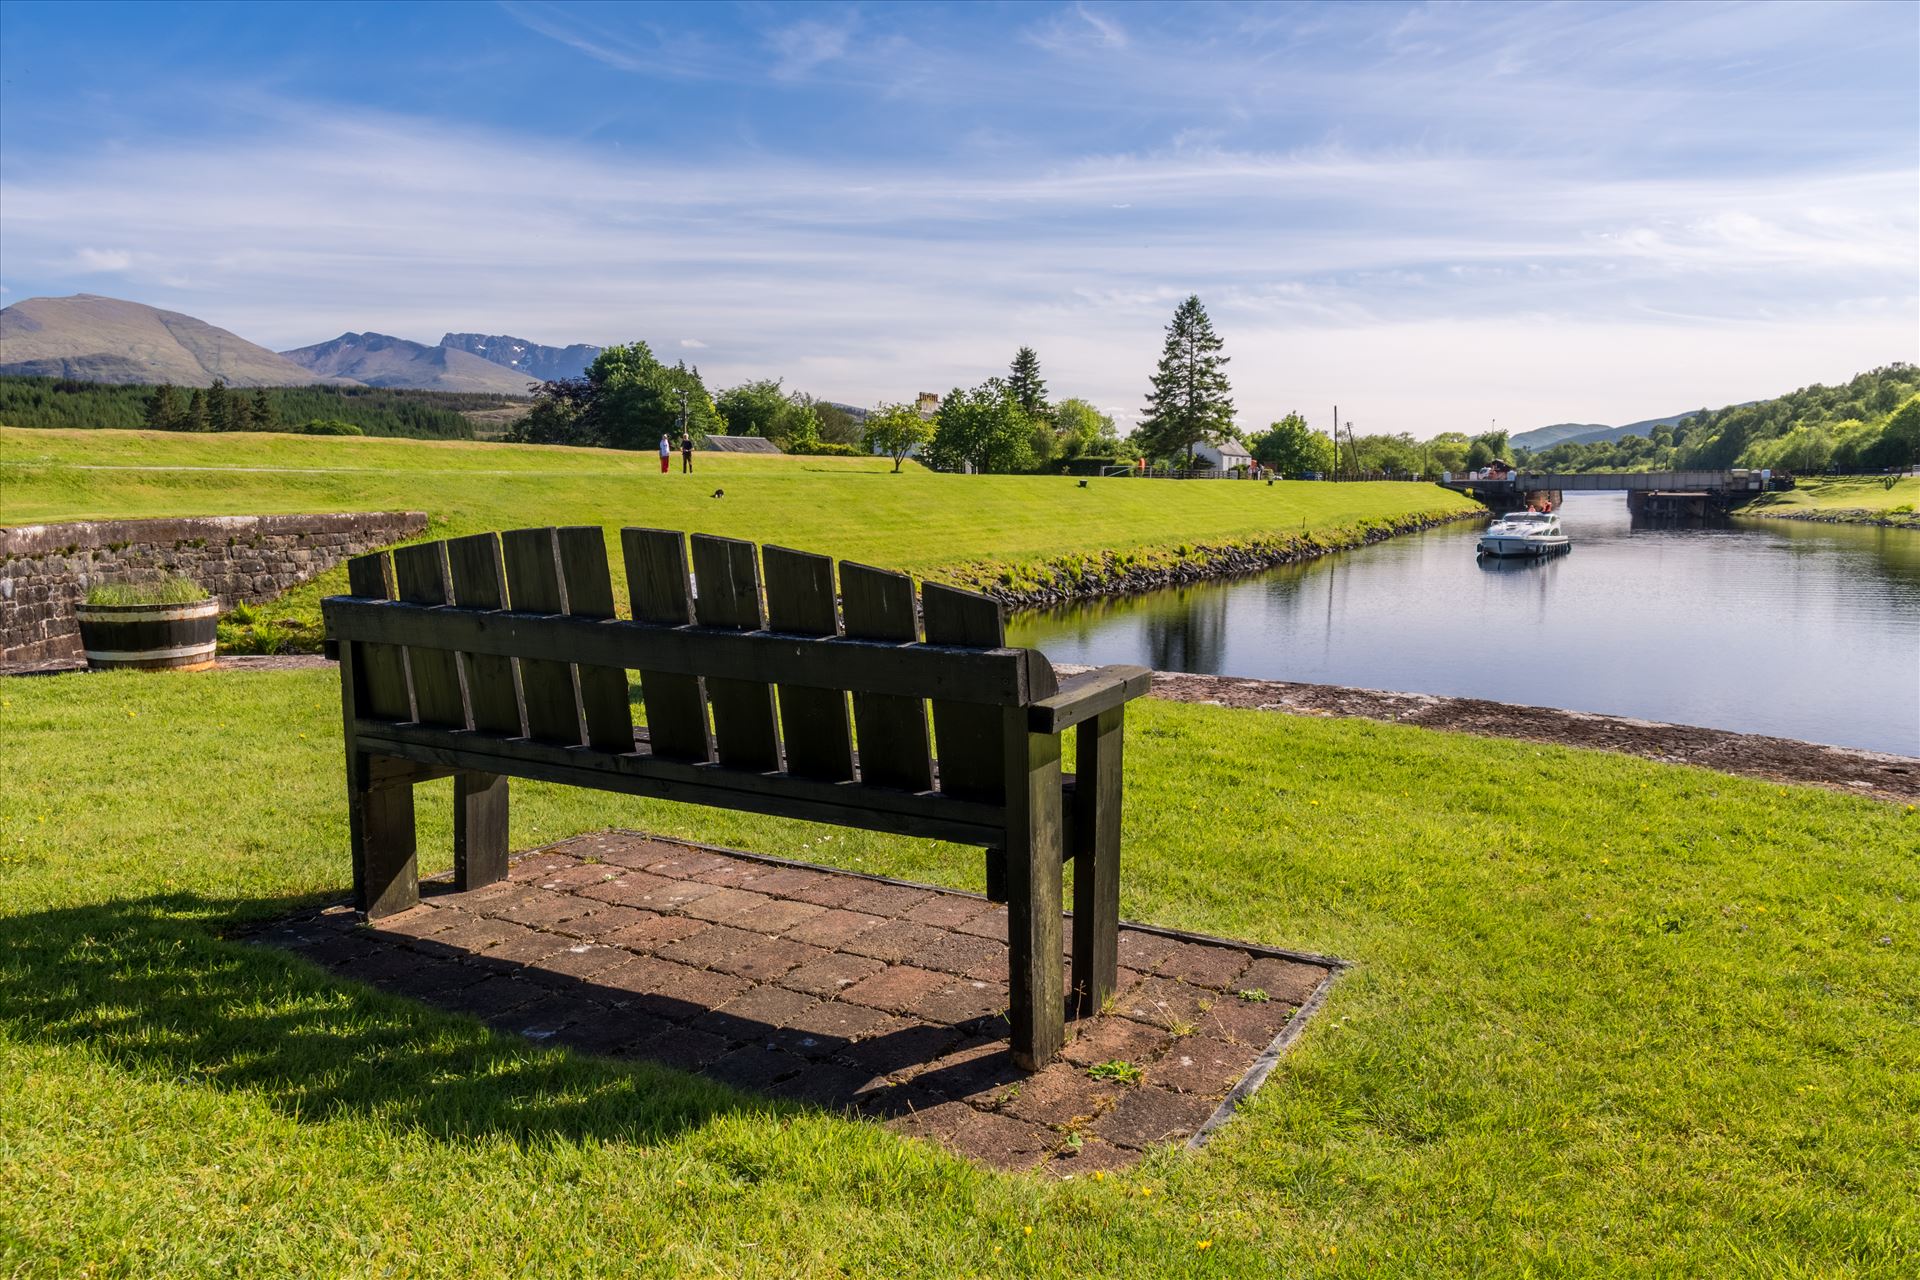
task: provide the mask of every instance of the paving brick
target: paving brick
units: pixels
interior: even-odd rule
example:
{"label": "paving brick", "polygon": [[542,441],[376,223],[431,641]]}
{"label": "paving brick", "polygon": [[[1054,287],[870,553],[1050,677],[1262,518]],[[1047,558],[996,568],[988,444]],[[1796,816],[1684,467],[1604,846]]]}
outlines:
{"label": "paving brick", "polygon": [[964,1156],[986,1166],[1009,1171],[1029,1169],[1039,1164],[1058,1139],[1046,1128],[1005,1115],[976,1111],[962,1119],[952,1132],[946,1135],[942,1142]]}
{"label": "paving brick", "polygon": [[1160,1058],[1146,1066],[1144,1076],[1147,1083],[1178,1092],[1196,1094],[1216,1099],[1222,1097],[1245,1073],[1250,1063],[1248,1048],[1222,1040],[1195,1035],[1176,1039]]}
{"label": "paving brick", "polygon": [[731,918],[772,901],[768,896],[741,889],[715,887],[714,891],[684,905],[683,912],[696,918],[722,923],[730,922]]}
{"label": "paving brick", "polygon": [[977,979],[1004,978],[1008,971],[1008,952],[1005,945],[989,939],[960,933],[945,932],[913,957],[916,964]]}
{"label": "paving brick", "polygon": [[990,939],[1005,944],[1008,937],[1006,910],[1004,906],[990,906],[988,910],[955,927],[957,932]]}
{"label": "paving brick", "polygon": [[542,890],[531,890],[523,897],[503,906],[488,904],[488,915],[535,927],[549,928],[584,914],[594,907],[593,901],[569,894]]}
{"label": "paving brick", "polygon": [[763,1092],[777,1082],[807,1069],[807,1059],[753,1043],[739,1048],[715,1060],[705,1068],[704,1074],[737,1088]]}
{"label": "paving brick", "polygon": [[721,925],[711,925],[682,939],[656,948],[656,953],[666,959],[701,968],[712,968],[723,972],[740,973],[752,967],[752,954],[759,949],[770,945],[770,940],[759,935]]}
{"label": "paving brick", "polygon": [[661,886],[650,891],[637,902],[631,902],[626,905],[637,905],[660,911],[682,910],[703,898],[722,891],[719,887],[695,881],[681,880],[664,880]]}
{"label": "paving brick", "polygon": [[573,937],[598,939],[605,934],[659,917],[657,913],[638,908],[596,903],[584,914],[556,926],[556,931]]}
{"label": "paving brick", "polygon": [[1119,965],[1149,973],[1180,944],[1176,940],[1123,927],[1118,936]]}
{"label": "paving brick", "polygon": [[977,1113],[963,1103],[910,1091],[910,1086],[896,1086],[892,1088],[876,1088],[855,1101],[863,1112],[880,1115],[888,1128],[904,1136],[920,1138],[945,1144],[962,1123]]}
{"label": "paving brick", "polygon": [[841,999],[891,1012],[903,1012],[948,982],[946,975],[905,965],[895,965],[845,989],[841,994]]}
{"label": "paving brick", "polygon": [[963,1038],[954,1028],[903,1018],[894,1018],[834,1054],[835,1058],[865,1071],[873,1078],[908,1077],[961,1042]]}
{"label": "paving brick", "polygon": [[1251,957],[1244,951],[1224,946],[1181,943],[1162,960],[1156,971],[1160,975],[1217,991],[1227,989],[1248,967]]}
{"label": "paving brick", "polygon": [[824,884],[845,887],[850,894],[859,890],[864,883],[816,870],[758,864],[760,871],[752,882],[754,891],[789,898],[797,890],[820,886]]}
{"label": "paving brick", "polygon": [[587,942],[573,941],[570,945],[528,967],[524,975],[532,980],[552,985],[585,980],[632,962],[632,955],[623,949]]}
{"label": "paving brick", "polygon": [[739,1042],[773,1042],[777,1031],[786,1026],[789,1021],[819,1002],[812,997],[778,987],[761,985],[750,988],[719,1008],[699,1016],[689,1024],[692,1028],[723,1036]]}
{"label": "paving brick", "polygon": [[814,876],[813,882],[781,887],[778,891],[783,897],[827,907],[840,907],[867,891],[870,882],[850,877],[837,877],[823,874]]}
{"label": "paving brick", "polygon": [[679,852],[676,846],[643,837],[616,834],[600,841],[595,847],[595,853],[603,862],[636,870],[641,870]]}
{"label": "paving brick", "polygon": [[[790,928],[785,935],[797,941],[828,948],[839,948],[863,933],[885,922],[885,917],[863,913],[822,907],[819,914]],[[795,903],[803,906],[817,904]]]}
{"label": "paving brick", "polygon": [[811,1044],[796,1044],[796,1049],[810,1056],[841,1052],[853,1042],[875,1034],[894,1025],[893,1016],[869,1007],[838,1001],[814,1001],[804,1009],[790,1016],[784,1027],[816,1042]]}
{"label": "paving brick", "polygon": [[1163,978],[1149,978],[1138,985],[1125,1001],[1117,1004],[1115,1011],[1126,1017],[1171,1029],[1196,1029],[1211,1009],[1229,997],[1210,990]]}
{"label": "paving brick", "polygon": [[488,1020],[499,1029],[542,1043],[552,1040],[562,1029],[574,1025],[589,1025],[604,1019],[607,1011],[604,1007],[582,997],[546,997]]}
{"label": "paving brick", "polygon": [[891,917],[900,916],[931,895],[931,891],[911,887],[869,882],[864,889],[841,905],[850,910]]}
{"label": "paving brick", "polygon": [[957,894],[935,894],[908,909],[902,917],[915,922],[945,929],[955,929],[980,916],[995,909],[992,904],[980,899]]}
{"label": "paving brick", "polygon": [[608,1056],[623,1055],[636,1043],[653,1038],[670,1029],[671,1024],[659,1019],[625,1010],[604,1011],[601,1016],[571,1024],[561,1029],[551,1042],[580,1052]]}
{"label": "paving brick", "polygon": [[716,854],[663,843],[662,848],[666,851],[662,857],[648,864],[645,869],[657,875],[678,879],[687,879],[706,871],[717,869],[731,864],[733,860]]}
{"label": "paving brick", "polygon": [[1172,1035],[1162,1028],[1120,1017],[1107,1017],[1094,1020],[1091,1025],[1080,1024],[1062,1052],[1063,1059],[1083,1067],[1110,1061],[1123,1061],[1138,1066],[1156,1058],[1172,1042]]}
{"label": "paving brick", "polygon": [[1120,1146],[1142,1149],[1157,1143],[1179,1140],[1189,1137],[1211,1116],[1217,1105],[1214,1101],[1194,1095],[1177,1094],[1148,1085],[1141,1085],[1125,1092],[1109,1112],[1091,1126],[1094,1135]]}
{"label": "paving brick", "polygon": [[541,986],[504,976],[495,976],[476,984],[443,994],[434,1002],[447,1009],[483,1018],[495,1016],[522,1006],[547,994]]}
{"label": "paving brick", "polygon": [[726,921],[735,927],[770,936],[785,934],[797,926],[801,926],[825,913],[827,909],[816,905],[781,899],[768,899],[764,904],[735,914]]}
{"label": "paving brick", "polygon": [[1027,1076],[1013,1060],[1007,1040],[965,1040],[910,1077],[918,1086],[946,1096],[959,1098],[977,1106],[992,1106],[996,1094]]}
{"label": "paving brick", "polygon": [[614,879],[594,883],[577,890],[579,895],[605,903],[640,908],[655,908],[654,895],[672,886],[675,882],[641,872],[628,871]]}
{"label": "paving brick", "polygon": [[653,956],[644,956],[596,975],[593,984],[603,989],[609,1002],[676,1023],[686,1022],[739,996],[750,985],[745,979],[673,963]]}
{"label": "paving brick", "polygon": [[460,917],[453,911],[423,904],[370,923],[366,931],[375,936],[390,936],[396,938],[424,938],[451,927]]}
{"label": "paving brick", "polygon": [[1236,989],[1262,989],[1275,1001],[1282,1001],[1295,1006],[1305,1004],[1321,983],[1330,976],[1330,971],[1320,966],[1271,957],[1262,957],[1254,960],[1235,984]]}
{"label": "paving brick", "polygon": [[862,980],[882,971],[886,967],[882,962],[869,958],[830,952],[818,959],[807,962],[782,975],[778,980],[782,986],[813,995],[832,998]]}
{"label": "paving brick", "polygon": [[809,1062],[803,1071],[771,1086],[769,1092],[788,1101],[803,1103],[836,1111],[845,1111],[853,1108],[856,1094],[867,1078],[858,1069],[831,1063]]}
{"label": "paving brick", "polygon": [[482,956],[491,964],[525,965],[534,963],[574,945],[574,939],[558,934],[529,928],[513,926],[513,934],[485,951]]}
{"label": "paving brick", "polygon": [[660,946],[680,940],[709,927],[705,923],[683,916],[650,915],[649,917],[630,925],[612,930],[599,936],[599,941],[644,953],[654,951]]}
{"label": "paving brick", "polygon": [[521,936],[522,930],[517,926],[490,919],[469,915],[462,911],[461,918],[447,929],[438,932],[426,941],[436,946],[478,954],[489,947]]}
{"label": "paving brick", "polygon": [[916,957],[930,948],[944,936],[942,931],[908,921],[895,919],[865,931],[842,945],[842,949],[861,955],[868,955],[892,964]]}
{"label": "paving brick", "polygon": [[1001,1090],[1000,1111],[1029,1122],[1060,1129],[1089,1123],[1111,1107],[1119,1091],[1119,1086],[1088,1079],[1083,1069],[1070,1063],[1058,1062]]}
{"label": "paving brick", "polygon": [[578,862],[531,882],[543,889],[559,891],[578,890],[616,880],[622,875],[623,869],[617,866],[601,863]]}
{"label": "paving brick", "polygon": [[568,868],[580,865],[578,859],[562,854],[544,853],[527,855],[513,862],[507,873],[508,881],[537,883]]}
{"label": "paving brick", "polygon": [[726,864],[686,877],[721,887],[739,887],[764,875],[765,869],[763,865],[743,860],[728,860]]}
{"label": "paving brick", "polygon": [[1241,999],[1234,995],[1223,995],[1197,1026],[1201,1034],[1234,1042],[1260,1053],[1284,1029],[1295,1013],[1294,1007],[1277,998],[1257,1003]]}
{"label": "paving brick", "polygon": [[949,978],[945,983],[915,1003],[909,1012],[929,1021],[954,1025],[965,1024],[1004,1011],[1009,1005],[1009,993],[1006,984],[963,978]]}
{"label": "paving brick", "polygon": [[622,1056],[643,1059],[680,1070],[698,1070],[735,1049],[734,1043],[708,1033],[694,1031],[684,1027],[675,1027],[661,1033],[632,1042],[622,1052]]}

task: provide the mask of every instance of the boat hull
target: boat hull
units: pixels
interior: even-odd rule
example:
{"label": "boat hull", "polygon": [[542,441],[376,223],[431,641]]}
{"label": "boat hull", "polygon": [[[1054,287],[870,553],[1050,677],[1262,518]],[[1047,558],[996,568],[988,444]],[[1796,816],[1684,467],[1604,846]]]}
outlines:
{"label": "boat hull", "polygon": [[1538,557],[1562,553],[1569,549],[1570,539],[1563,535],[1544,537],[1534,537],[1487,535],[1479,538],[1478,549],[1480,554],[1504,558]]}

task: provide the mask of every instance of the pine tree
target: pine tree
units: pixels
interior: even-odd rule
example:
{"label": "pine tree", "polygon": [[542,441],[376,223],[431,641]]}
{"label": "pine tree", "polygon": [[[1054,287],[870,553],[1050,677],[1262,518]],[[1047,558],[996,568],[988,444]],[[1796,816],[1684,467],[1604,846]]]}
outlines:
{"label": "pine tree", "polygon": [[192,393],[179,429],[190,431],[205,431],[209,429],[208,424],[207,395],[203,390],[196,388]]}
{"label": "pine tree", "polygon": [[1023,411],[1034,417],[1044,417],[1048,408],[1045,384],[1041,376],[1037,353],[1030,346],[1021,346],[1014,356],[1007,385],[1008,392]]}
{"label": "pine tree", "polygon": [[277,412],[266,388],[262,387],[256,389],[251,406],[249,428],[256,431],[275,431],[278,427]]}
{"label": "pine tree", "polygon": [[145,426],[152,430],[177,430],[180,426],[180,411],[175,389],[169,382],[156,387],[147,400],[145,411]]}
{"label": "pine tree", "polygon": [[1222,346],[1197,295],[1190,295],[1177,309],[1166,331],[1166,339],[1143,417],[1135,433],[1149,456],[1162,457],[1184,454],[1190,459],[1196,443],[1217,440],[1232,430],[1234,409],[1224,367],[1230,358],[1220,354]]}
{"label": "pine tree", "polygon": [[230,429],[228,389],[224,379],[216,377],[207,390],[204,403],[204,425],[196,429],[219,432]]}

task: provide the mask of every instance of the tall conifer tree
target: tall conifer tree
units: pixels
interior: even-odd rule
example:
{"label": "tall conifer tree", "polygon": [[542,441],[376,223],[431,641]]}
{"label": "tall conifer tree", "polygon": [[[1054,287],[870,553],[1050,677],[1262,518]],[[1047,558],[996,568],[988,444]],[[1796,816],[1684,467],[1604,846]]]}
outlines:
{"label": "tall conifer tree", "polygon": [[249,416],[249,428],[256,431],[273,431],[278,429],[277,412],[266,387],[258,387],[255,392]]}
{"label": "tall conifer tree", "polygon": [[151,430],[175,430],[180,428],[180,407],[177,401],[175,389],[169,382],[156,387],[148,399],[145,408],[145,425]]}
{"label": "tall conifer tree", "polygon": [[1017,351],[1012,361],[1007,389],[1015,403],[1027,414],[1036,418],[1044,416],[1048,407],[1045,384],[1041,376],[1038,356],[1032,347],[1022,345]]}
{"label": "tall conifer tree", "polygon": [[205,431],[209,429],[206,391],[197,388],[192,391],[180,429],[191,431]]}
{"label": "tall conifer tree", "polygon": [[1152,379],[1152,388],[1137,435],[1149,456],[1164,457],[1180,453],[1191,458],[1194,445],[1203,441],[1216,441],[1232,431],[1234,408],[1224,367],[1230,358],[1220,354],[1222,346],[1197,295],[1190,295],[1177,309],[1167,329],[1163,353]]}

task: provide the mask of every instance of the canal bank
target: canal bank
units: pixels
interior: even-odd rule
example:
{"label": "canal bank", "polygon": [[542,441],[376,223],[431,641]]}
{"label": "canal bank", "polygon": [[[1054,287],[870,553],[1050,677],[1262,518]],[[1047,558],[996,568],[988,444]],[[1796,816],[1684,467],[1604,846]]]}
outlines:
{"label": "canal bank", "polygon": [[[1234,677],[1155,672],[1152,696],[1178,701],[1330,718],[1360,718],[1484,736],[1604,750],[1784,783],[1809,784],[1897,803],[1920,803],[1920,758],[1767,736],[1546,707],[1519,705],[1487,700]],[[1062,674],[1081,669],[1061,666]]]}
{"label": "canal bank", "polygon": [[1337,552],[1350,551],[1451,524],[1487,519],[1485,508],[1439,509],[1390,518],[1363,519],[1350,526],[1295,534],[1282,532],[1227,542],[1192,543],[1073,555],[1022,564],[968,563],[930,573],[928,578],[993,596],[1012,610],[1052,609],[1077,602],[1147,594],[1159,590],[1256,575],[1283,566],[1304,564]]}

